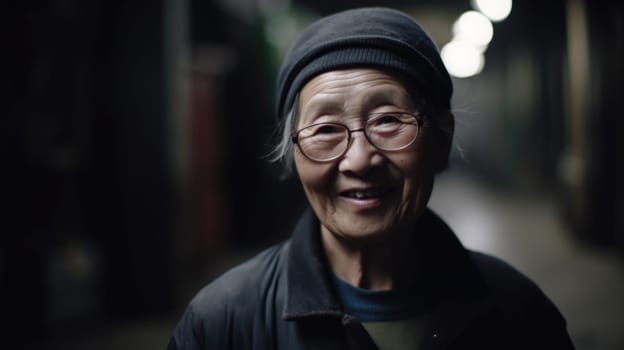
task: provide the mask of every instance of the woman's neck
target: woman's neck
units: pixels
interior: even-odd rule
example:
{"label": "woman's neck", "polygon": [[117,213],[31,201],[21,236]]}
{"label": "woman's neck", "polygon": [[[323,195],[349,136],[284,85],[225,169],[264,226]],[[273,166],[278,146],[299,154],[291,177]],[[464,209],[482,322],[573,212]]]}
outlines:
{"label": "woman's neck", "polygon": [[339,278],[356,287],[374,290],[388,290],[395,289],[398,281],[399,274],[407,272],[406,269],[415,266],[413,252],[408,248],[414,246],[411,241],[414,237],[412,230],[378,239],[361,242],[356,242],[345,239],[331,232],[321,225],[321,235],[322,243],[332,270]]}

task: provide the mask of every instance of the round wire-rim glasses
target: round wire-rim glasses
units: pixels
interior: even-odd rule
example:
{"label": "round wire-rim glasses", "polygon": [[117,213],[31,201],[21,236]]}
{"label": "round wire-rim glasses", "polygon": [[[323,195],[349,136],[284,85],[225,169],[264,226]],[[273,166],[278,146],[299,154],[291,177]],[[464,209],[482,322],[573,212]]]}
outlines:
{"label": "round wire-rim glasses", "polygon": [[331,161],[341,157],[347,152],[352,141],[352,133],[362,131],[370,144],[382,151],[398,151],[409,147],[417,138],[422,123],[420,114],[415,114],[403,112],[372,113],[363,128],[349,129],[345,124],[329,122],[317,123],[306,126],[296,131],[292,137],[292,142],[297,145],[302,154],[313,161],[324,162]]}

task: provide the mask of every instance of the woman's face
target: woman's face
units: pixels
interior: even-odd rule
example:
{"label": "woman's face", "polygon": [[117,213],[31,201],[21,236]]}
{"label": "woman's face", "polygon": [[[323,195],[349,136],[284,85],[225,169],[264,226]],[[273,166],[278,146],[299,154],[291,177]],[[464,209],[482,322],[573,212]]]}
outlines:
{"label": "woman's face", "polygon": [[[370,144],[362,132],[353,132],[350,146],[342,157],[328,162],[313,161],[305,157],[296,146],[294,157],[297,171],[307,197],[321,224],[321,230],[338,238],[359,242],[388,237],[410,226],[425,208],[432,190],[434,170],[430,141],[433,135],[428,118],[424,118],[417,140],[406,148],[398,151],[380,151]],[[297,130],[314,123],[325,122],[335,122],[344,124],[350,129],[362,128],[371,113],[384,112],[417,112],[414,99],[397,79],[380,71],[371,69],[353,69],[327,72],[316,77],[304,86],[299,95],[299,116],[295,126]]]}

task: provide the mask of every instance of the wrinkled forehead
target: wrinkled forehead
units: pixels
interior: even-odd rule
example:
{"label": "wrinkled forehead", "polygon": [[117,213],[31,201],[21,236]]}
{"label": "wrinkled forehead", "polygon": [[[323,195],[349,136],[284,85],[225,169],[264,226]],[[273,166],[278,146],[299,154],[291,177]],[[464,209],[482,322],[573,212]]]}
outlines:
{"label": "wrinkled forehead", "polygon": [[353,68],[349,69],[335,70],[322,73],[314,77],[299,90],[299,105],[317,105],[341,107],[345,102],[358,103],[364,105],[377,105],[385,103],[393,104],[407,108],[418,108],[424,103],[424,96],[416,84],[390,71],[376,68]]}

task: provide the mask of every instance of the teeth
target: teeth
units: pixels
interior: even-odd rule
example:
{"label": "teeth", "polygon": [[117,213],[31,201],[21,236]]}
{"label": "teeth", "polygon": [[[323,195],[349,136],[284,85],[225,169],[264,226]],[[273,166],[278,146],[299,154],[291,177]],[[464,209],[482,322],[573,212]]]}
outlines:
{"label": "teeth", "polygon": [[375,197],[380,195],[384,192],[380,189],[370,189],[372,190],[359,191],[355,191],[350,193],[349,195],[355,198],[360,199],[370,197]]}

